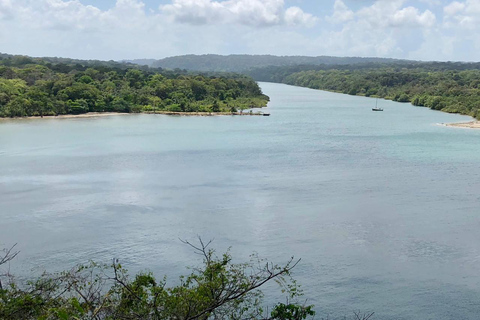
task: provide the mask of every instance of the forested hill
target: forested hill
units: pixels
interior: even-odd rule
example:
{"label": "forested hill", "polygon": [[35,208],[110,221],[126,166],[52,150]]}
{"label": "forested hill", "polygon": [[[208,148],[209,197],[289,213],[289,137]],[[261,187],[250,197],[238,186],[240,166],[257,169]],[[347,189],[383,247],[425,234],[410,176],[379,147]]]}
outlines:
{"label": "forested hill", "polygon": [[0,117],[44,116],[49,115],[76,114],[91,112],[154,112],[158,111],[179,112],[234,112],[240,109],[266,106],[269,97],[263,95],[257,83],[247,76],[230,74],[195,74],[182,71],[168,71],[112,61],[86,61],[58,58],[36,58],[0,54]]}
{"label": "forested hill", "polygon": [[269,67],[256,69],[249,72],[256,80],[276,82],[317,89],[339,92],[352,95],[360,95],[384,98],[400,102],[409,102],[417,106],[423,106],[447,112],[464,114],[480,119],[480,63],[442,62],[426,62],[414,64],[374,64],[331,66],[311,66]]}
{"label": "forested hill", "polygon": [[310,65],[340,65],[351,64],[374,63],[391,63],[403,61],[394,59],[378,58],[343,57],[321,56],[316,57],[300,56],[285,56],[263,55],[219,55],[209,54],[207,55],[187,55],[170,57],[159,60],[151,60],[147,59],[135,60],[129,60],[128,62],[174,70],[179,69],[202,71],[231,72],[243,72],[255,68],[271,66],[288,66],[305,64]]}
{"label": "forested hill", "polygon": [[[13,66],[20,67],[25,65],[34,64],[46,65],[48,66],[53,65],[58,68],[61,68],[67,66],[70,70],[75,68],[80,69],[91,66],[98,67],[103,66],[117,69],[138,68],[145,70],[149,68],[140,66],[138,64],[126,62],[120,62],[112,60],[107,61],[99,60],[86,60],[57,57],[33,57],[21,55],[13,55],[4,53],[0,53],[0,65],[7,66]],[[161,69],[156,70],[161,72]]]}

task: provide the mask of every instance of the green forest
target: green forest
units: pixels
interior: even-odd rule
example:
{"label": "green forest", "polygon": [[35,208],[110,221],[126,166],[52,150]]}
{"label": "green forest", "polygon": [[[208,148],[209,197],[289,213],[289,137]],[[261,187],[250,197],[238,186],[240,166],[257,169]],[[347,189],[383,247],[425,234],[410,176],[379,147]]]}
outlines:
{"label": "green forest", "polygon": [[[125,62],[103,61],[88,61],[60,58],[36,58],[0,54],[0,117],[48,116],[94,112],[184,112],[233,113],[244,109],[264,107],[268,102],[268,97],[263,95],[257,83],[253,80],[275,82],[354,95],[377,97],[453,113],[460,113],[480,119],[480,63],[440,62],[425,62],[385,59],[318,57],[285,57],[240,55],[222,56],[214,55],[173,57],[160,60],[145,60],[151,65],[167,67],[171,69],[156,68]],[[216,72],[219,70],[243,71],[244,75]],[[158,61],[165,61],[164,66]],[[204,71],[188,71],[184,69]]]}
{"label": "green forest", "polygon": [[268,97],[262,94],[261,90],[254,80],[246,76],[230,74],[195,74],[179,70],[169,71],[110,61],[85,61],[56,58],[35,58],[0,54],[0,117],[51,116],[70,114],[79,114],[91,112],[112,112],[129,113],[166,111],[173,112],[236,112],[243,109],[263,107],[268,103]]}
{"label": "green forest", "polygon": [[253,78],[257,81],[275,82],[354,95],[361,95],[382,98],[402,102],[409,102],[416,106],[422,106],[437,110],[468,115],[480,119],[480,87],[480,63],[448,62],[427,62],[392,59],[347,57],[335,57],[323,56],[315,57],[293,56],[251,55],[187,55],[155,60],[135,60],[131,62],[178,70],[227,71],[240,72]]}
{"label": "green forest", "polygon": [[380,58],[346,57],[320,56],[315,57],[305,56],[285,56],[263,55],[254,55],[238,54],[226,55],[206,54],[204,55],[186,55],[170,57],[158,60],[150,59],[144,59],[130,60],[130,62],[142,65],[172,69],[182,69],[198,71],[235,72],[246,72],[254,68],[259,68],[272,66],[321,65],[342,65],[372,63],[392,63],[404,61],[396,59]]}
{"label": "green forest", "polygon": [[409,102],[416,106],[422,106],[446,112],[468,115],[480,119],[480,73],[479,64],[460,63],[442,63],[386,64],[370,64],[339,66],[313,66],[269,67],[252,70],[249,75],[260,81],[278,82],[287,84],[348,94],[382,98],[402,102]]}

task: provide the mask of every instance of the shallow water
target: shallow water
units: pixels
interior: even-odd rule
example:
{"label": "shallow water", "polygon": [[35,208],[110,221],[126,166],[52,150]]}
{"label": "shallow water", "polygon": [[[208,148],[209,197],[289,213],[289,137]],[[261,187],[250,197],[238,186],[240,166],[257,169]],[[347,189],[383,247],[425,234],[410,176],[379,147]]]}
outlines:
{"label": "shallow water", "polygon": [[167,274],[172,278],[186,271],[183,266],[195,264],[198,258],[179,239],[195,240],[197,235],[214,240],[214,246],[220,251],[232,246],[232,254],[241,261],[254,251],[279,263],[293,255],[303,258],[294,275],[304,287],[308,302],[316,305],[317,318],[350,316],[354,310],[375,311],[377,319],[478,319],[480,311],[480,175],[478,168],[480,157],[480,130],[445,127],[436,123],[468,121],[468,117],[446,114],[395,102],[378,100],[385,112],[372,112],[373,99],[343,95],[277,84],[261,83],[263,90],[272,99],[267,109],[271,117],[181,117],[157,115],[137,115],[74,119],[9,120],[0,122],[0,244],[7,246],[17,243],[21,253],[11,270],[24,276],[35,275],[44,270],[60,270],[92,259],[105,262],[117,256],[132,272],[147,268],[159,275]]}

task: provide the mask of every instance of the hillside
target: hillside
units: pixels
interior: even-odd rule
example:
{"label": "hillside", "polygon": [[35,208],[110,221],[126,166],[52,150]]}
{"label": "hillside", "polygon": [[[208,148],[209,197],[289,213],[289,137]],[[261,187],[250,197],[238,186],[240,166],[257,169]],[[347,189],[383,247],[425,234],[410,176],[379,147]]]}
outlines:
{"label": "hillside", "polygon": [[321,56],[316,57],[302,56],[285,56],[263,55],[220,55],[208,54],[206,55],[186,55],[170,57],[158,60],[143,59],[133,60],[129,60],[126,62],[135,63],[141,65],[147,65],[151,67],[170,69],[180,69],[200,71],[231,72],[243,72],[255,68],[271,66],[313,65],[341,65],[371,63],[392,63],[404,61],[395,59],[377,58],[343,57]]}

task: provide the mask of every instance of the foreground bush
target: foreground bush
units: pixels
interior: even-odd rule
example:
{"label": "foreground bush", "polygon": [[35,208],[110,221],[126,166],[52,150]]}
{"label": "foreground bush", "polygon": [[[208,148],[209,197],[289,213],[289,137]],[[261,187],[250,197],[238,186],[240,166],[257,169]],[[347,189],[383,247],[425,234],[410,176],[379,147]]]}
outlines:
{"label": "foreground bush", "polygon": [[[93,262],[87,265],[78,266],[69,271],[56,274],[45,274],[33,281],[23,284],[17,284],[10,275],[4,273],[0,287],[0,319],[169,319],[173,320],[202,319],[272,319],[287,320],[306,319],[314,315],[313,306],[300,305],[296,300],[302,295],[300,290],[290,273],[299,261],[292,258],[284,265],[275,265],[252,255],[249,262],[238,264],[232,263],[232,258],[228,251],[219,257],[214,250],[208,248],[211,242],[205,244],[200,240],[198,246],[187,242],[203,259],[202,265],[192,271],[190,275],[180,277],[180,284],[176,286],[168,286],[165,278],[158,280],[150,273],[140,273],[131,277],[117,261],[113,261],[112,265],[100,265]],[[286,294],[286,303],[277,303],[269,312],[264,307],[263,294],[260,287],[273,280],[278,283],[280,290]],[[13,252],[12,248],[0,256],[0,265],[7,263],[15,257],[18,252]]]}

